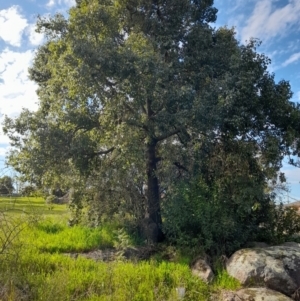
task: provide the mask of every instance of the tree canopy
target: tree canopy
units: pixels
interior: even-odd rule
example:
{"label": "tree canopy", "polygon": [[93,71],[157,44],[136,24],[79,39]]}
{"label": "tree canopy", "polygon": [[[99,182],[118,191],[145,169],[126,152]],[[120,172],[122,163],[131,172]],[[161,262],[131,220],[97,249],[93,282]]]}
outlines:
{"label": "tree canopy", "polygon": [[13,179],[11,177],[7,176],[4,176],[0,178],[0,195],[8,195],[12,193],[14,189],[13,183]]}
{"label": "tree canopy", "polygon": [[[285,155],[299,155],[299,107],[290,101],[292,94],[289,83],[283,80],[277,83],[267,69],[270,61],[266,56],[257,52],[258,41],[252,39],[245,45],[238,43],[233,29],[224,28],[214,29],[210,24],[216,20],[217,9],[213,7],[213,0],[88,0],[76,0],[76,6],[70,9],[68,19],[59,14],[49,18],[40,18],[37,24],[38,31],[44,33],[48,40],[37,51],[32,67],[29,71],[30,77],[38,86],[39,108],[35,113],[25,110],[15,119],[6,118],[4,130],[9,137],[13,148],[7,160],[28,181],[41,185],[50,185],[59,181],[67,186],[91,188],[95,187],[102,199],[113,199],[119,208],[124,203],[131,208],[138,208],[141,215],[147,214],[161,228],[161,196],[169,191],[176,181],[199,174],[209,185],[218,180],[224,194],[235,204],[246,202],[249,208],[264,198],[266,185],[280,178],[283,182],[284,176],[279,174],[282,160]],[[241,193],[237,185],[248,188]]]}

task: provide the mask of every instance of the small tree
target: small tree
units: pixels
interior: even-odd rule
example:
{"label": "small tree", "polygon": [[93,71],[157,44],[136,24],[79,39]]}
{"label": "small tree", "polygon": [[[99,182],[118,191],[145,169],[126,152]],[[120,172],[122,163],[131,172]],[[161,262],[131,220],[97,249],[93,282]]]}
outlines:
{"label": "small tree", "polygon": [[11,195],[14,190],[13,182],[12,178],[8,176],[3,176],[5,177],[0,178],[0,194],[3,195]]}
{"label": "small tree", "polygon": [[24,187],[21,190],[21,195],[24,196],[28,196],[28,197],[32,196],[36,193],[37,189],[35,186],[31,185],[28,185]]}

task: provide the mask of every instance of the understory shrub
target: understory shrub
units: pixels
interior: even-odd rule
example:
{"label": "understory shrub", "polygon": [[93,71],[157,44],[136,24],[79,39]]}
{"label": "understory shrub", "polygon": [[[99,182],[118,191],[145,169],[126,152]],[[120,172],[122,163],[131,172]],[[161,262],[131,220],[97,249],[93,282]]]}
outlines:
{"label": "understory shrub", "polygon": [[247,197],[246,193],[242,191],[240,199],[236,196],[237,201],[221,190],[218,185],[212,185],[209,187],[202,178],[177,185],[165,199],[163,205],[164,229],[169,241],[178,245],[197,249],[207,253],[213,256],[224,254],[230,255],[239,248],[244,246],[248,241],[257,239],[265,230],[261,225],[267,224],[274,215],[278,216],[274,222],[273,229],[276,229],[277,236],[280,231],[282,233],[287,230],[289,234],[294,233],[298,228],[290,223],[286,224],[280,216],[280,212],[274,211],[274,201],[269,195],[263,195],[261,199]]}
{"label": "understory shrub", "polygon": [[261,224],[255,240],[262,241],[272,244],[279,244],[288,241],[300,241],[300,236],[299,238],[300,230],[300,216],[295,207],[284,206],[281,202],[279,205],[273,204],[269,212],[267,221]]}
{"label": "understory shrub", "polygon": [[241,227],[236,222],[226,202],[219,202],[216,196],[202,180],[197,183],[189,184],[183,183],[172,191],[172,195],[165,203],[163,208],[164,222],[164,230],[169,240],[174,243],[183,246],[201,249],[202,251],[216,254],[232,251],[245,241],[247,234],[241,231]]}

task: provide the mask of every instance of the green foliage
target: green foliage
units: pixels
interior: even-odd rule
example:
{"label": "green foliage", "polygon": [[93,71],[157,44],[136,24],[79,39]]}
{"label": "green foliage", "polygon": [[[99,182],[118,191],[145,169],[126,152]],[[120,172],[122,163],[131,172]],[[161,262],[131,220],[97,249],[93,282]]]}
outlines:
{"label": "green foliage", "polygon": [[122,228],[115,231],[116,238],[115,236],[114,248],[116,249],[115,260],[123,260],[125,259],[124,255],[127,248],[132,247],[132,240],[126,231]]}
{"label": "green foliage", "polygon": [[[213,256],[225,254],[231,254],[250,240],[260,231],[259,225],[263,214],[266,222],[270,215],[267,206],[262,206],[269,201],[262,199],[259,209],[254,206],[258,200],[245,200],[236,204],[234,197],[231,197],[224,192],[224,189],[220,190],[219,186],[215,182],[213,186],[209,186],[201,177],[198,181],[194,180],[187,183],[178,184],[167,198],[163,207],[164,225],[164,229],[169,240],[178,245],[196,249],[200,251],[204,251]],[[240,191],[242,196],[244,191]]]}
{"label": "green foliage", "polygon": [[234,220],[230,219],[229,211],[226,205],[218,204],[214,196],[215,192],[210,190],[204,183],[200,181],[201,182],[193,185],[186,185],[182,184],[172,191],[172,196],[166,202],[163,208],[163,215],[165,219],[164,224],[164,229],[169,240],[179,245],[198,249],[203,251],[218,252],[223,253],[228,250],[228,246],[226,246],[226,242],[231,241],[237,229]]}
{"label": "green foliage", "polygon": [[56,222],[50,219],[46,219],[42,221],[39,221],[33,225],[39,231],[49,234],[55,234],[62,231],[66,228],[63,224],[59,223]]}
{"label": "green foliage", "polygon": [[14,191],[13,180],[11,177],[7,176],[2,176],[4,177],[0,178],[0,195],[10,195]]}
{"label": "green foliage", "polygon": [[[89,207],[89,217],[94,225],[99,225],[103,216],[130,214],[137,223],[147,215],[157,226],[157,241],[161,236],[161,193],[165,193],[170,197],[165,205],[165,229],[170,238],[182,245],[189,243],[215,254],[221,252],[232,252],[260,230],[258,226],[269,219],[273,195],[264,194],[270,183],[284,182],[284,177],[279,174],[283,157],[287,155],[300,156],[300,106],[290,102],[292,95],[289,83],[285,81],[275,82],[275,75],[268,72],[269,58],[257,51],[260,42],[252,38],[246,45],[239,44],[233,29],[222,27],[216,30],[209,25],[217,19],[212,0],[195,1],[183,0],[130,0],[118,1],[80,0],[69,12],[67,18],[58,13],[52,17],[38,18],[37,31],[46,35],[45,43],[37,51],[29,72],[31,79],[38,85],[39,109],[33,113],[26,109],[15,119],[6,117],[3,130],[10,140],[12,146],[7,162],[20,173],[25,181],[31,181],[38,186],[57,187],[59,194],[73,188],[72,207],[74,216],[70,223],[75,225],[82,218],[81,211]],[[180,192],[174,188],[178,180],[195,182],[200,177],[200,183],[184,186]]]}
{"label": "green foliage", "polygon": [[24,187],[21,190],[21,195],[24,197],[43,197],[44,193],[35,186],[33,185],[28,185]]}
{"label": "green foliage", "polygon": [[[186,288],[186,295],[185,300],[192,301],[207,300],[210,290],[208,286],[198,279],[192,276],[187,266],[171,263],[163,263],[157,264],[153,262],[141,262],[137,264],[119,262],[115,263],[98,263],[79,257],[75,260],[65,256],[57,254],[42,254],[31,251],[25,251],[19,259],[18,265],[14,265],[14,271],[10,282],[6,279],[3,271],[0,275],[0,281],[5,284],[2,294],[7,290],[7,295],[12,295],[10,300],[16,301],[25,296],[30,300],[53,300],[57,301],[72,300],[106,300],[117,300],[124,301],[141,300],[145,301],[158,300],[177,300],[176,288],[182,286]],[[4,271],[11,262],[1,262],[1,270]],[[3,300],[9,300],[6,298],[2,295]]]}
{"label": "green foliage", "polygon": [[[128,236],[124,230],[116,228],[116,224],[106,224],[94,229],[83,226],[70,227],[66,226],[67,216],[63,217],[57,211],[56,215],[50,218],[36,214],[26,215],[21,219],[19,215],[9,214],[5,223],[0,223],[0,230],[7,234],[10,227],[15,221],[22,222],[23,226],[17,240],[12,242],[8,252],[1,253],[0,268],[0,299],[4,301],[34,300],[55,301],[73,300],[78,301],[108,301],[112,300],[127,301],[150,301],[159,300],[170,301],[179,300],[177,290],[180,286],[186,289],[184,300],[189,301],[207,301],[211,294],[215,294],[221,289],[234,289],[239,287],[227,274],[222,271],[213,285],[209,285],[192,275],[185,257],[180,253],[175,262],[169,262],[166,258],[159,261],[152,260],[132,263],[119,261],[104,263],[85,258],[79,255],[76,259],[60,253],[67,252],[87,251],[99,247],[107,247],[109,241],[121,250],[132,243],[132,238]],[[169,255],[177,252],[173,246],[164,251]],[[27,211],[30,211],[30,202],[28,205]]]}
{"label": "green foliage", "polygon": [[267,242],[271,244],[279,244],[288,241],[300,240],[298,236],[300,232],[300,216],[297,209],[289,206],[285,206],[281,203],[278,205],[273,205],[268,218],[265,223],[260,225],[260,231],[257,236],[256,240]]}
{"label": "green foliage", "polygon": [[[159,190],[169,191],[177,178],[193,175],[198,163],[204,158],[204,163],[198,171],[208,184],[211,177],[215,178],[213,166],[226,165],[226,159],[232,162],[232,148],[241,153],[238,162],[243,162],[244,156],[248,165],[264,172],[256,173],[252,185],[255,181],[263,183],[257,193],[267,182],[276,179],[284,155],[298,154],[298,146],[295,142],[299,135],[299,107],[288,101],[292,96],[289,83],[285,81],[275,83],[273,74],[269,74],[267,70],[270,61],[265,55],[257,53],[258,41],[251,39],[247,45],[239,45],[234,30],[226,28],[213,29],[209,24],[217,19],[212,0],[199,1],[173,0],[155,2],[147,0],[114,1],[114,6],[108,1],[77,1],[66,19],[61,13],[49,18],[39,18],[38,31],[45,34],[46,40],[36,53],[29,76],[38,86],[39,108],[35,113],[25,110],[15,119],[5,118],[4,132],[10,137],[12,149],[7,161],[26,179],[32,181],[39,187],[43,184],[53,188],[59,182],[63,190],[71,187],[80,188],[82,196],[87,198],[92,213],[91,217],[97,225],[100,215],[119,210],[132,214],[139,220],[148,212],[153,220],[161,226]],[[229,188],[242,186],[242,191],[247,194],[243,176],[230,180],[236,171],[234,167],[227,169],[222,183],[228,191],[222,195],[227,196]],[[75,196],[73,200],[76,214],[83,207]],[[242,202],[247,198],[238,193],[232,196],[235,202]],[[239,206],[244,215],[250,207],[248,202],[244,208]],[[220,208],[215,208],[207,215],[216,215]],[[253,197],[256,186],[248,188]],[[222,159],[218,160],[219,149],[222,149]]]}
{"label": "green foliage", "polygon": [[216,274],[213,285],[218,289],[236,290],[242,287],[238,280],[232,277],[227,273],[226,269],[222,268],[218,268],[216,272]]}
{"label": "green foliage", "polygon": [[[0,281],[1,285],[0,298],[5,301],[30,300],[60,301],[71,300],[77,301],[90,300],[115,300],[126,301],[177,300],[176,288],[182,286],[186,288],[186,295],[185,300],[207,300],[211,290],[208,285],[191,275],[188,265],[164,262],[157,263],[153,261],[134,263],[115,262],[107,263],[93,261],[80,256],[76,259],[58,253],[77,250],[78,242],[74,241],[72,247],[68,240],[69,235],[73,241],[74,237],[71,232],[66,232],[66,226],[53,219],[37,219],[35,223],[30,220],[28,227],[24,229],[20,238],[22,251],[11,256],[3,253],[0,262]],[[93,246],[86,240],[95,233],[90,230],[89,235],[84,237],[87,248],[92,250]],[[49,240],[59,242],[60,248],[49,247]],[[72,228],[76,236],[80,235],[80,226]],[[112,228],[106,227],[110,237],[115,236]],[[126,236],[123,231],[119,231],[119,236]],[[18,244],[13,244],[16,251]],[[58,238],[64,233],[63,239]],[[46,244],[46,249],[40,246]],[[85,227],[81,229],[86,232]],[[48,253],[55,250],[55,253]],[[94,230],[99,232],[99,228]],[[1,225],[4,230],[6,227]]]}

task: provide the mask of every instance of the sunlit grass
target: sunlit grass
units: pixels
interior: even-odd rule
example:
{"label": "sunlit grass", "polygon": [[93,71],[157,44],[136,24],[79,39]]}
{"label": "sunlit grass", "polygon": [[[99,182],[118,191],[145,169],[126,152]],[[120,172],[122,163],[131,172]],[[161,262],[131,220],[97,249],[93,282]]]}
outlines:
{"label": "sunlit grass", "polygon": [[41,215],[51,215],[66,214],[68,211],[68,206],[64,204],[64,205],[51,204],[51,205],[46,204],[45,199],[41,197],[18,197],[13,196],[9,197],[0,197],[0,210],[5,211],[10,214],[26,214],[33,213]]}
{"label": "sunlit grass", "polygon": [[[42,198],[0,198],[0,212],[4,211],[3,222],[0,226],[0,238],[4,236],[16,225],[21,231],[16,240],[7,246],[7,252],[0,254],[0,300],[6,301],[29,300],[58,301],[72,300],[77,301],[172,301],[179,300],[177,290],[179,286],[185,289],[184,301],[203,301],[208,300],[210,295],[217,292],[221,289],[236,289],[240,287],[239,283],[228,275],[223,269],[218,272],[215,281],[211,284],[206,284],[192,274],[189,267],[190,256],[187,251],[177,250],[173,247],[166,247],[162,253],[155,256],[150,260],[137,262],[121,261],[105,263],[92,260],[79,255],[76,259],[64,253],[78,253],[98,249],[111,248],[115,245],[120,227],[117,223],[105,224],[95,228],[79,225],[72,227],[68,226],[68,211],[66,205],[55,205],[49,209]],[[164,258],[173,256],[174,263]]]}
{"label": "sunlit grass", "polygon": [[21,237],[21,239],[24,244],[32,246],[43,252],[48,252],[52,253],[57,252],[82,252],[102,248],[113,248],[115,235],[114,234],[115,226],[105,225],[95,228],[90,228],[86,226],[75,226],[71,227],[67,225],[67,219],[62,219],[58,220],[53,218],[44,218],[46,219],[39,220],[29,224],[23,232]]}
{"label": "sunlit grass", "polygon": [[[97,262],[80,257],[75,260],[67,256],[56,254],[40,253],[32,249],[28,249],[20,255],[19,264],[14,266],[14,271],[15,277],[11,278],[9,282],[10,287],[6,289],[15,290],[15,298],[10,300],[18,300],[19,295],[18,286],[27,284],[28,289],[27,293],[31,300],[108,300],[131,301],[178,300],[177,295],[176,288],[183,286],[186,290],[185,300],[203,301],[208,299],[210,287],[197,278],[191,275],[188,267],[180,264],[163,262],[157,263],[152,261],[135,263],[125,262],[113,262],[109,263]],[[3,262],[1,266],[2,272],[7,267],[8,262]],[[2,282],[5,280],[2,273]]]}
{"label": "sunlit grass", "polygon": [[213,285],[215,289],[219,289],[236,290],[242,287],[238,280],[230,276],[225,269],[219,269],[216,274],[216,276]]}

